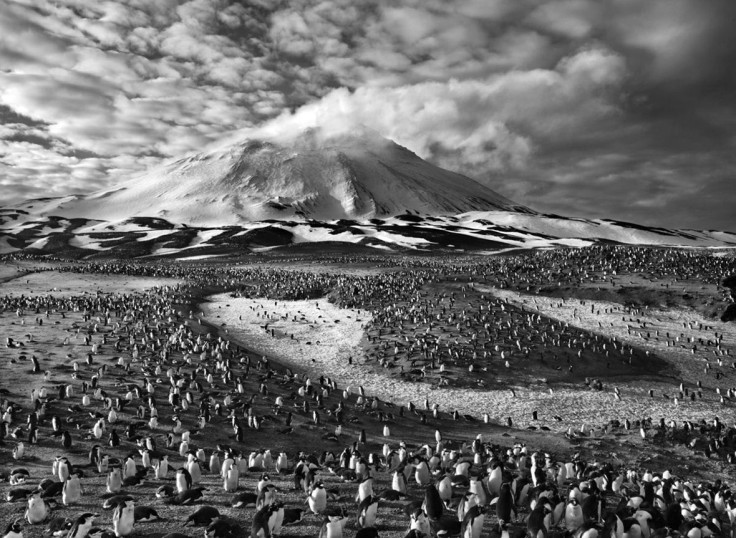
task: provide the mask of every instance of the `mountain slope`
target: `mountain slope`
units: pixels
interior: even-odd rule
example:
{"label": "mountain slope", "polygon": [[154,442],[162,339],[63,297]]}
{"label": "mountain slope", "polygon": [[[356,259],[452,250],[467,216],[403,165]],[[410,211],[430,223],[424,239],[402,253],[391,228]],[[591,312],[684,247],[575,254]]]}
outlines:
{"label": "mountain slope", "polygon": [[358,220],[274,220],[223,227],[197,227],[173,224],[163,219],[136,217],[119,221],[68,219],[57,217],[38,218],[34,216],[0,211],[0,255],[21,251],[38,254],[51,254],[77,258],[144,258],[153,256],[183,259],[197,259],[218,256],[237,256],[277,249],[290,249],[294,252],[323,252],[328,248],[337,248],[340,252],[394,251],[401,252],[464,251],[488,253],[517,249],[567,247],[581,247],[603,243],[710,248],[725,254],[736,247],[736,233],[663,229],[597,219],[582,219],[504,211],[471,212],[454,216],[433,216],[401,215],[382,219]]}
{"label": "mountain slope", "polygon": [[138,216],[163,218],[171,222],[197,226],[222,226],[269,219],[292,219],[300,217],[319,220],[385,217],[409,212],[427,215],[446,215],[478,210],[524,209],[468,177],[436,167],[406,149],[369,131],[325,137],[318,131],[310,130],[289,144],[263,139],[248,139],[225,144],[154,169],[114,188],[87,195],[60,200],[58,205],[42,209],[42,215],[117,220]]}

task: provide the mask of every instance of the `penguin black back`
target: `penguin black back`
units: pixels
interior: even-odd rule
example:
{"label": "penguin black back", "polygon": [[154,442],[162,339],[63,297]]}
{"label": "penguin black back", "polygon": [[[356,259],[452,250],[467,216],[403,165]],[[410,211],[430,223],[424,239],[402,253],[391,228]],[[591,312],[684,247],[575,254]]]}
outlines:
{"label": "penguin black back", "polygon": [[426,488],[425,492],[424,507],[426,513],[430,520],[435,520],[440,519],[443,514],[444,506],[443,502],[435,485],[430,483]]}

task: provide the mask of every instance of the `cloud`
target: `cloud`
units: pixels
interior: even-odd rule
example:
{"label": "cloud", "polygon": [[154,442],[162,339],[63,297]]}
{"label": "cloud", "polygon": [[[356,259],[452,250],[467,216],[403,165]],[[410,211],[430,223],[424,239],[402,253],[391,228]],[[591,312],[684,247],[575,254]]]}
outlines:
{"label": "cloud", "polygon": [[534,154],[535,139],[555,138],[558,143],[618,114],[615,95],[627,75],[623,59],[610,51],[596,48],[583,50],[563,60],[553,69],[510,72],[491,76],[483,80],[451,80],[447,82],[425,82],[400,87],[366,86],[351,92],[344,88],[336,89],[318,101],[304,106],[293,113],[286,113],[246,134],[256,137],[265,136],[288,141],[309,127],[348,133],[358,125],[365,125],[407,147],[422,157],[434,160],[448,167],[472,173],[479,171],[502,171],[525,168]]}
{"label": "cloud", "polygon": [[[292,0],[126,0],[9,0],[0,12],[0,131],[4,199],[12,201],[33,192],[93,189],[247,128],[251,133],[289,133],[311,124],[338,131],[363,123],[443,166],[463,171],[522,203],[564,213],[588,212],[675,224],[692,196],[736,201],[723,185],[733,168],[736,116],[732,97],[736,84],[736,42],[730,37],[736,5],[732,0],[710,0],[707,9],[689,0],[421,0]],[[683,219],[706,223],[716,213],[699,208],[700,214]]]}

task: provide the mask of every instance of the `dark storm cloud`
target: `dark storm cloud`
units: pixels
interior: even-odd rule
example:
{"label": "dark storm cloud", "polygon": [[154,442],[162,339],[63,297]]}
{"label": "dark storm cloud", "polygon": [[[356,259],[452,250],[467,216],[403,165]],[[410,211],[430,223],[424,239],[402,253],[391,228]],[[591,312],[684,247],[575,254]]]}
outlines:
{"label": "dark storm cloud", "polygon": [[467,173],[512,198],[544,211],[625,219],[672,226],[736,228],[727,208],[736,201],[729,183],[733,177],[736,118],[734,111],[736,41],[731,37],[736,11],[733,0],[552,0],[405,0],[400,2],[336,0],[167,0],[151,1],[13,0],[0,11],[0,156],[0,183],[8,201],[29,195],[29,182],[44,194],[91,190],[171,157],[196,149],[241,129],[287,137],[307,126],[320,125],[339,130],[363,123],[441,165]]}

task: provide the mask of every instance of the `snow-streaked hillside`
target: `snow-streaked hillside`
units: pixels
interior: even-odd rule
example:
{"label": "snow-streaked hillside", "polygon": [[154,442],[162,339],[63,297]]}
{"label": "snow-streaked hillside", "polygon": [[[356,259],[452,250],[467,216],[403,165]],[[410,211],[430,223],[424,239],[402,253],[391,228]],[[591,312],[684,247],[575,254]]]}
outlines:
{"label": "snow-streaked hillside", "polygon": [[174,223],[195,226],[223,226],[270,219],[288,220],[300,217],[319,220],[385,217],[409,212],[427,215],[445,215],[477,210],[511,209],[514,203],[468,177],[436,167],[404,148],[365,129],[356,133],[330,136],[311,130],[287,144],[265,139],[247,139],[229,142],[151,170],[116,187],[88,195],[60,199],[57,204],[30,202],[19,207],[40,216],[50,215],[111,220],[121,220],[135,216],[158,217]]}
{"label": "snow-streaked hillside", "polygon": [[314,245],[342,243],[347,247],[381,251],[419,252],[444,251],[491,253],[517,249],[568,247],[582,247],[602,242],[611,243],[676,247],[736,248],[736,233],[649,228],[633,224],[503,211],[466,212],[457,216],[421,216],[404,214],[383,219],[341,220],[275,220],[245,223],[239,226],[213,227],[196,227],[173,224],[165,220],[139,217],[118,221],[53,218],[37,218],[19,213],[0,213],[0,255],[21,251],[93,258],[101,257],[202,259],[207,257],[265,252],[274,249],[288,249]]}

